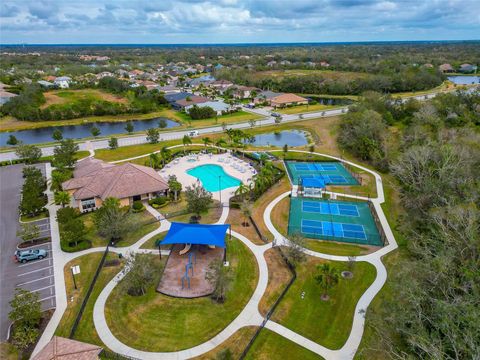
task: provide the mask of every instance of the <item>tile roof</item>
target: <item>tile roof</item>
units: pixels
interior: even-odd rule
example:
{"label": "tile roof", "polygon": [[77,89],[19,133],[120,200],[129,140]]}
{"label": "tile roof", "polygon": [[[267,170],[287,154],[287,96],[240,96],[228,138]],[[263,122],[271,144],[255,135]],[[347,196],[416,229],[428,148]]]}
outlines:
{"label": "tile roof", "polygon": [[180,106],[185,107],[189,105],[198,104],[207,102],[211,101],[210,99],[203,97],[194,95],[190,97],[190,100],[184,99],[176,101],[176,104]]}
{"label": "tile roof", "polygon": [[34,360],[55,360],[53,359],[62,360],[95,360],[99,358],[98,355],[103,349],[99,346],[86,343],[56,336],[54,336],[40,352],[31,359]]}
{"label": "tile roof", "polygon": [[109,197],[124,198],[147,193],[163,191],[168,189],[168,184],[155,170],[151,168],[130,163],[119,165],[108,164],[96,159],[89,158],[78,163],[74,172],[74,178],[67,181],[62,184],[63,190],[75,190],[73,197],[77,200],[99,197],[103,200]]}
{"label": "tile roof", "polygon": [[287,94],[282,94],[277,96],[270,99],[270,101],[277,103],[286,103],[299,102],[303,102],[307,101],[307,99],[302,97],[295,94],[289,93],[285,93]]}

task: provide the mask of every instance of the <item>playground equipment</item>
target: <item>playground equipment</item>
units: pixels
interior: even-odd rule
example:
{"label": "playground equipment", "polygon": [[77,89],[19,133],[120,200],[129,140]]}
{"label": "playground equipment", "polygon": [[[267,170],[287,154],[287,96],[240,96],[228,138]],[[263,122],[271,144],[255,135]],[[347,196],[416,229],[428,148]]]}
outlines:
{"label": "playground equipment", "polygon": [[183,255],[187,253],[191,248],[191,244],[185,244],[185,247],[181,250],[179,251],[179,255]]}
{"label": "playground equipment", "polygon": [[[182,291],[186,286],[189,290],[190,288],[190,278],[194,276],[194,266],[192,265],[196,264],[196,252],[192,252],[188,254],[188,262],[185,266],[185,273],[182,277],[181,279],[182,285]],[[190,270],[190,274],[189,276],[189,272]]]}

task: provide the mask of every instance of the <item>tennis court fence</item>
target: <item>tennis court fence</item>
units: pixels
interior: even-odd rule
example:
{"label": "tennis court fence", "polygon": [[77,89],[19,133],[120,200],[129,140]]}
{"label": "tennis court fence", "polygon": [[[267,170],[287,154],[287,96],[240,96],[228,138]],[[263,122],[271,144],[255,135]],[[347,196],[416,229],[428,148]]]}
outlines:
{"label": "tennis court fence", "polygon": [[384,229],[379,218],[376,210],[372,202],[368,200],[368,205],[369,207],[380,237],[382,245],[383,246],[385,246],[388,242]]}

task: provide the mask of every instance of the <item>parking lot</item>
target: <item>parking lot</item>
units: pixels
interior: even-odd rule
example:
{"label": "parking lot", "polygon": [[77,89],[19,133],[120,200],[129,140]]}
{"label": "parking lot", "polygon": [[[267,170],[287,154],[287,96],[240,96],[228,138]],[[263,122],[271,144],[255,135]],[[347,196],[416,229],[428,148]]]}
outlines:
{"label": "parking lot", "polygon": [[[36,260],[23,264],[15,262],[14,254],[20,241],[15,235],[20,227],[18,210],[21,188],[23,183],[22,172],[23,165],[13,165],[0,168],[0,284],[0,340],[6,340],[11,322],[8,317],[10,310],[9,303],[12,299],[17,286],[39,294],[39,299],[44,310],[50,309],[55,307],[54,271],[52,267],[51,247],[49,243],[39,245],[32,248],[41,248],[49,251],[46,259]],[[49,236],[49,219],[43,219],[34,223],[40,228],[42,236]],[[45,166],[39,163],[38,167],[44,172]]]}

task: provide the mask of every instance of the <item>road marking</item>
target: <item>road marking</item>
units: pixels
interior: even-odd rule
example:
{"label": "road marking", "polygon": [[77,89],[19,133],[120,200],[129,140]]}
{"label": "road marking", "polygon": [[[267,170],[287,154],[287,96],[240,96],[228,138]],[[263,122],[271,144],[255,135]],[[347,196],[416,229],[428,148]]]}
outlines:
{"label": "road marking", "polygon": [[40,302],[54,298],[55,298],[55,294],[54,296],[50,296],[42,299],[39,299],[38,302]]}
{"label": "road marking", "polygon": [[[22,276],[30,274],[41,271],[47,270],[49,268],[42,268],[40,269],[39,269],[31,271],[24,273],[16,275],[18,276]],[[51,270],[51,267],[50,268]]]}
{"label": "road marking", "polygon": [[34,262],[28,262],[24,264],[18,266],[18,267],[22,267],[34,265],[45,261],[49,261],[51,259],[49,258],[45,258],[45,259],[33,261]]}
{"label": "road marking", "polygon": [[15,285],[17,286],[21,286],[31,283],[45,279],[50,278],[52,282],[52,277],[54,276],[50,275],[48,276],[47,276],[36,279],[22,283]]}
{"label": "road marking", "polygon": [[[54,285],[51,285],[37,289],[31,289],[33,290],[26,289],[24,290],[28,290],[30,292],[35,292],[40,291],[50,288],[54,287],[52,286]],[[22,294],[18,295],[20,296],[24,295]]]}

